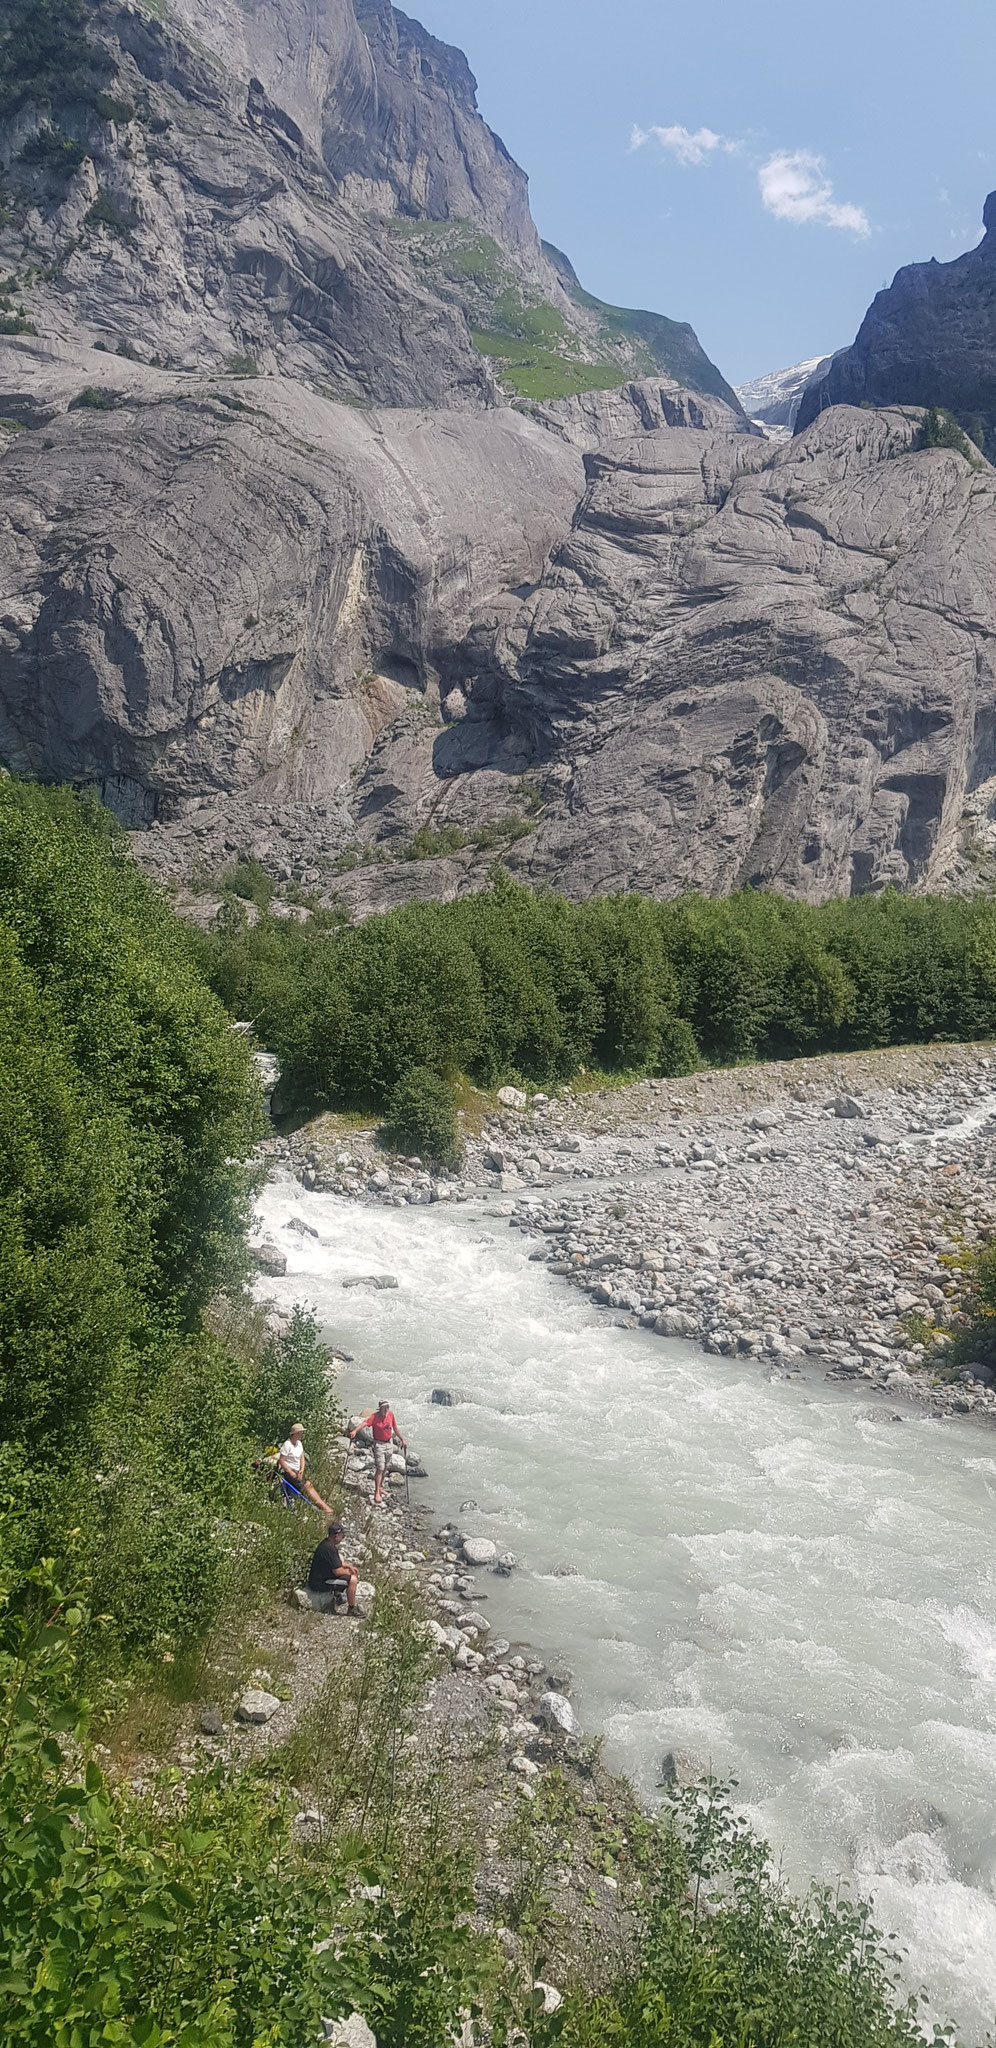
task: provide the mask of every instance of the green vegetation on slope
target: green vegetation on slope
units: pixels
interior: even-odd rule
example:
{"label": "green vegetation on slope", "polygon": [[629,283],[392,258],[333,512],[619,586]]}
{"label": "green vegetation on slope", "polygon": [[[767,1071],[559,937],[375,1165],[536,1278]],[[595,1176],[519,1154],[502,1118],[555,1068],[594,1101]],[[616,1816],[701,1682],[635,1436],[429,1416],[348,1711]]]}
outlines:
{"label": "green vegetation on slope", "polygon": [[598,317],[604,344],[623,348],[632,359],[631,375],[642,376],[662,372],[696,391],[718,397],[739,412],[739,402],[732,388],[703,350],[691,325],[652,311],[616,307],[584,291],[567,257],[552,245],[544,242],[544,251],[558,269],[574,302]]}
{"label": "green vegetation on slope", "polygon": [[662,372],[699,391],[719,396],[736,408],[736,396],[702,350],[690,326],[662,316],[612,307],[583,291],[567,259],[550,245],[543,246],[581,317],[576,320],[545,298],[495,240],[467,221],[437,222],[401,219],[391,222],[391,233],[404,242],[412,266],[431,288],[459,304],[466,313],[475,346],[492,360],[507,388],[537,402],[618,386],[630,379]]}
{"label": "green vegetation on slope", "polygon": [[216,1334],[220,1298],[240,1299],[251,1183],[246,1161],[262,1124],[261,1102],[247,1047],[199,976],[186,932],[123,850],[108,814],[91,802],[6,781],[0,787],[0,1566],[24,1567],[42,1552],[67,1551],[91,1581],[103,1625],[99,1654],[104,1663],[186,1648],[216,1612],[233,1575],[231,1527],[243,1511],[259,1434],[285,1420],[270,1397],[275,1383],[316,1418],[324,1411],[324,1355],[313,1331],[300,1322],[285,1344],[268,1345],[232,1310],[229,1341]]}
{"label": "green vegetation on slope", "polygon": [[[437,1764],[420,1774],[402,1737],[409,1735],[428,1666],[400,1594],[362,1646],[363,1670],[348,1713],[337,1683],[268,1771],[200,1767],[183,1784],[174,1771],[139,1795],[110,1780],[90,1750],[91,1707],[80,1692],[75,1648],[86,1614],[43,1565],[15,1598],[0,1604],[0,1965],[8,2048],[291,2048],[320,2039],[322,2017],[362,2011],[382,2048],[439,2048],[471,2016],[486,2024],[493,2047],[586,2048],[801,2048],[917,2048],[923,2039],[915,2002],[900,2004],[893,1985],[894,1960],[861,1908],[819,1886],[795,1903],[773,1873],[769,1851],[734,1813],[728,1788],[711,1779],[682,1793],[657,1821],[616,1822],[605,1843],[639,1880],[627,1944],[583,1959],[558,2014],[542,2014],[531,1985],[557,1929],[556,1890],[546,1873],[592,1819],[592,1788],[555,1771],[509,1826],[501,1910],[522,1958],[513,1966],[474,1914],[470,1828]],[[307,1849],[294,1842],[294,1786],[313,1785],[328,1816],[357,1810],[354,1831],[335,1823]]]}
{"label": "green vegetation on slope", "polygon": [[0,115],[12,112],[29,100],[46,101],[57,93],[61,99],[79,98],[92,101],[107,64],[101,65],[85,33],[92,10],[89,0],[7,0],[0,21]]}

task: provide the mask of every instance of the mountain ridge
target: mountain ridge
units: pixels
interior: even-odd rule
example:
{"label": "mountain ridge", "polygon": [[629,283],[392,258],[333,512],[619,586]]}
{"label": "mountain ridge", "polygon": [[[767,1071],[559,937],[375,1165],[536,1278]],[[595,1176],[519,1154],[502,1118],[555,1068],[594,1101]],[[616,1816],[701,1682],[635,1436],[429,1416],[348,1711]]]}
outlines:
{"label": "mountain ridge", "polygon": [[[480,118],[467,62],[379,0],[178,1],[54,0],[77,37],[75,57],[9,89],[0,106],[6,196],[0,257],[21,256],[0,290],[0,764],[28,776],[93,785],[133,829],[136,852],[164,880],[216,873],[243,854],[360,915],[410,896],[445,896],[481,886],[496,858],[530,882],[574,893],[772,887],[813,900],[851,891],[988,886],[996,877],[996,503],[991,467],[969,447],[925,446],[917,409],[832,406],[781,447],[758,433],[683,324],[602,305],[532,226],[525,178]],[[659,367],[681,345],[681,377]]]}

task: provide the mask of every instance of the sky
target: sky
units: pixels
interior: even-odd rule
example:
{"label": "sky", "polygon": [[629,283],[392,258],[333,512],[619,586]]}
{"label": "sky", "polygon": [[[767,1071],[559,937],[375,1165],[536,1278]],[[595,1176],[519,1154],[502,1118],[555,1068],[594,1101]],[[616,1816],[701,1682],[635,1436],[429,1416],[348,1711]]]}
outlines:
{"label": "sky", "polygon": [[984,196],[996,186],[996,4],[990,0],[733,0],[487,0],[401,0],[433,34],[464,49],[478,80],[480,110],[530,177],[533,216],[542,235],[567,251],[586,289],[615,304],[649,308],[692,323],[703,346],[732,383],[848,344],[873,296],[905,262],[952,258],[979,240]]}

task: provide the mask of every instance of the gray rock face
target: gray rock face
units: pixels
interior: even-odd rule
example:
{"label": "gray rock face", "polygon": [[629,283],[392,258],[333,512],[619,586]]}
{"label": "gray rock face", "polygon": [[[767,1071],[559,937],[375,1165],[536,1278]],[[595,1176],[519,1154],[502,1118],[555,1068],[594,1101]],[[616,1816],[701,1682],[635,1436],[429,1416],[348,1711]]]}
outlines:
{"label": "gray rock face", "polygon": [[300,378],[349,402],[484,408],[497,402],[496,367],[474,344],[471,328],[493,328],[497,306],[522,312],[540,303],[565,337],[564,359],[601,364],[604,384],[635,371],[679,366],[683,380],[737,402],[689,330],[661,320],[656,345],[641,339],[641,315],[626,316],[616,335],[542,246],[529,213],[527,178],[477,112],[475,82],[464,57],[381,0],[179,0],[168,9],[94,0],[88,22],[96,63],[114,89],[103,109],[45,90],[0,122],[0,167],[6,178],[0,266],[27,278],[27,314],[41,336],[76,350],[124,345],[141,359],[193,371],[240,364]]}
{"label": "gray rock face", "polygon": [[996,192],[986,199],[983,217],[985,236],[975,248],[947,263],[918,263],[899,269],[891,286],[877,294],[851,347],[834,354],[823,378],[814,380],[802,397],[796,426],[801,431],[830,404],[941,405],[953,411],[965,426],[982,425],[987,453],[996,452]]}
{"label": "gray rock face", "polygon": [[68,409],[80,386],[80,369],[34,342],[0,346],[0,411],[46,430],[3,435],[3,509],[0,513],[0,758],[19,772],[95,783],[127,822],[142,826],[176,802],[251,789],[256,815],[271,788],[332,807],[316,838],[336,850],[350,830],[337,814],[351,772],[413,704],[420,709],[433,658],[460,640],[481,606],[540,573],[551,542],[568,526],[584,478],[580,454],[509,408],[483,415],[357,412],[281,379],[259,380],[234,412],[226,388],[95,355],[91,385],[115,398],[113,410]]}
{"label": "gray rock face", "polygon": [[[571,892],[772,886],[810,898],[880,886],[976,886],[996,878],[994,473],[947,449],[911,454],[916,415],[833,408],[784,449],[757,437],[687,329],[650,315],[612,324],[531,225],[524,177],[480,118],[466,62],[380,0],[181,0],[166,13],[97,1],[90,17],[119,103],[113,118],[28,98],[0,127],[6,203],[0,265],[24,274],[29,332],[0,341],[0,763],[27,775],[92,784],[132,828],[139,856],[159,875],[218,872],[243,853],[362,914],[414,897],[446,898],[483,885],[496,857],[525,878]],[[508,405],[510,362],[481,355],[471,339],[511,295],[562,322],[565,364],[600,365],[607,389]],[[992,262],[987,240],[957,271],[972,355],[983,375]],[[668,330],[696,391],[663,374],[619,377],[668,353]],[[407,857],[420,828],[450,831],[442,858]]]}
{"label": "gray rock face", "polygon": [[[532,881],[554,882],[579,895],[631,887],[662,896],[687,887],[717,892],[764,883],[814,900],[893,883],[903,887],[962,883],[989,859],[987,812],[993,797],[996,603],[988,567],[996,537],[996,476],[949,450],[910,453],[917,417],[836,409],[777,451],[743,434],[676,428],[609,443],[586,460],[587,488],[569,533],[534,592],[503,607],[492,636],[471,638],[477,673],[466,687],[466,714],[434,747],[433,776],[447,775],[446,819],[464,823],[506,799],[512,774],[534,777],[544,805],[534,832],[511,847],[507,864]],[[425,809],[431,785],[390,745],[359,784],[365,806],[390,784]],[[962,812],[974,803],[971,845]],[[381,833],[395,799],[385,796]]]}

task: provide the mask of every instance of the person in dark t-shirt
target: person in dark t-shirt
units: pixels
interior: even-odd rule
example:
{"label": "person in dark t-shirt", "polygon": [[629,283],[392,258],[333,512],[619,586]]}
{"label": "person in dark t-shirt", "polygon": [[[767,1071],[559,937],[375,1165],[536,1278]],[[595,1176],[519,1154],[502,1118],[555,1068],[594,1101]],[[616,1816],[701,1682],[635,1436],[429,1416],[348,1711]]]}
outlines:
{"label": "person in dark t-shirt", "polygon": [[342,1560],[338,1546],[339,1540],[345,1533],[344,1525],[335,1522],[329,1525],[327,1535],[316,1547],[309,1570],[308,1586],[311,1591],[328,1592],[335,1581],[346,1586],[347,1598],[347,1613],[359,1619],[355,1605],[358,1577],[357,1567]]}

